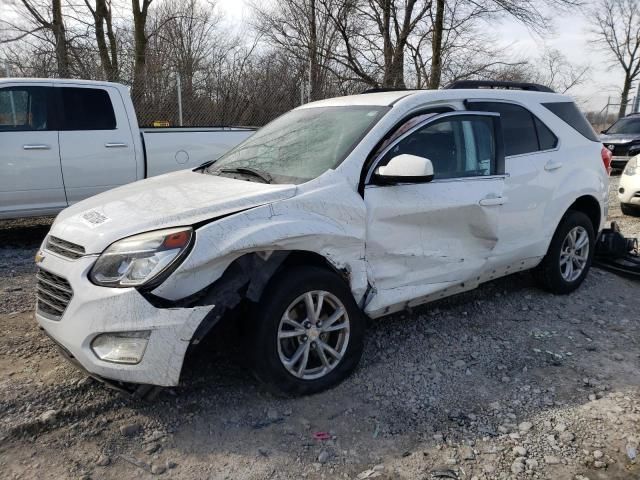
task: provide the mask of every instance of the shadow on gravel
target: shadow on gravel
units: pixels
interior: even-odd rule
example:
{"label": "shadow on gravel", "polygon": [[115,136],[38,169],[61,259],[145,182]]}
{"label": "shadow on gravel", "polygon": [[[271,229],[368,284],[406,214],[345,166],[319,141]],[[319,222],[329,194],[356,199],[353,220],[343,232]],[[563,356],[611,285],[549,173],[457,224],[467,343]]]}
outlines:
{"label": "shadow on gravel", "polygon": [[35,218],[13,220],[0,220],[0,247],[38,248],[48,232],[54,219],[53,217],[37,217]]}

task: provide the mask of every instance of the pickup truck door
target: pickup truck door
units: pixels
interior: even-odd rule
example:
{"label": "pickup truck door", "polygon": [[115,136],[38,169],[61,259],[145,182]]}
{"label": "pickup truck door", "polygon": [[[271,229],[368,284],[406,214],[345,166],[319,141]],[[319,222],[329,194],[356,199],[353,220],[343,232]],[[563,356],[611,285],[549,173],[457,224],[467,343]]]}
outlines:
{"label": "pickup truck door", "polygon": [[[364,310],[373,316],[424,302],[443,292],[468,289],[478,283],[498,241],[500,211],[506,200],[503,196],[504,180],[504,159],[498,114],[471,112],[452,112],[431,117],[408,130],[382,151],[369,170],[363,193],[367,211],[367,229],[365,251],[373,295]],[[376,184],[375,169],[401,154],[417,155],[431,160],[434,168],[434,179],[427,183]]]}
{"label": "pickup truck door", "polygon": [[39,214],[52,214],[67,206],[61,170],[58,143],[58,134],[55,123],[55,110],[52,106],[53,90],[51,82],[31,82],[27,84],[4,84],[0,91],[0,218]]}
{"label": "pickup truck door", "polygon": [[143,177],[143,172],[138,172],[132,129],[125,110],[123,101],[117,88],[64,84],[56,87],[59,107],[62,118],[60,133],[60,155],[68,202],[72,204],[83,199],[109,189],[132,182]]}

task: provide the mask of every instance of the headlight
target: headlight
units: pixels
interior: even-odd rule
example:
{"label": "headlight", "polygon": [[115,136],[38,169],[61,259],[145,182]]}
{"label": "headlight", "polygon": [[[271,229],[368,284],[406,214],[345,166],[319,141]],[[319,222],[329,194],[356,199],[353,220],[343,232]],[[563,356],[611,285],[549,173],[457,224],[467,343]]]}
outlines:
{"label": "headlight", "polygon": [[190,228],[175,228],[136,235],[116,242],[111,245],[103,252],[94,265],[89,276],[95,285],[114,287],[131,287],[140,286],[150,282],[177,265],[178,261],[189,248],[194,231]]}
{"label": "headlight", "polygon": [[637,174],[640,173],[640,165],[638,165],[638,162],[640,158],[640,154],[636,156],[632,157],[627,163],[625,168],[623,172],[623,174],[632,176]]}

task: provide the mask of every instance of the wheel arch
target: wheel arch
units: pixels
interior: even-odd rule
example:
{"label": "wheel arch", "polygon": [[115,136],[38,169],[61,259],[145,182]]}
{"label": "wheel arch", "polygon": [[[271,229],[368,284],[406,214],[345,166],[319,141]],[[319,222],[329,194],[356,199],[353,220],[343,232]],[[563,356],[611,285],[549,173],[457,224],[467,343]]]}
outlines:
{"label": "wheel arch", "polygon": [[577,199],[569,206],[568,210],[578,211],[584,213],[591,220],[595,234],[597,235],[600,229],[600,225],[602,220],[602,212],[600,204],[594,196],[590,195],[583,195]]}

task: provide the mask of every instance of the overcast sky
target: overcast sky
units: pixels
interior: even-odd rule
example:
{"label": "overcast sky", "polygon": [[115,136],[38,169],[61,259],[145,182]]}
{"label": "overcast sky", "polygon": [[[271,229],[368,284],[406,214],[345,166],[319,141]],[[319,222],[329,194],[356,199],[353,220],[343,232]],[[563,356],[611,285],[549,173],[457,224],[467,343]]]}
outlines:
{"label": "overcast sky", "polygon": [[[514,52],[514,56],[535,57],[543,52],[545,45],[559,50],[574,63],[590,66],[589,80],[582,86],[571,92],[587,109],[599,111],[607,104],[607,96],[611,95],[613,101],[619,101],[619,94],[623,78],[621,68],[609,66],[608,57],[590,41],[589,27],[586,16],[587,7],[579,11],[565,12],[551,12],[550,16],[553,20],[553,30],[540,35],[533,34],[515,21],[505,20],[495,27],[495,31],[504,45],[510,45]],[[251,15],[246,0],[218,0],[218,4],[230,23],[239,25]]]}

